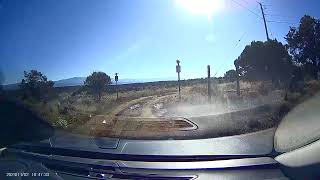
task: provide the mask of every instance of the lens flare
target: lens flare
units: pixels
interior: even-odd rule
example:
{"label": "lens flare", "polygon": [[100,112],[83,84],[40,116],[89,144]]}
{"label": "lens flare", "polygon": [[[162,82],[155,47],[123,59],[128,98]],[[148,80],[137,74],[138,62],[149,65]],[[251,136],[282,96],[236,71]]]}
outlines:
{"label": "lens flare", "polygon": [[181,7],[193,15],[208,16],[206,17],[211,18],[213,14],[214,14],[220,11],[224,8],[224,1],[222,0],[176,0],[176,4],[180,7]]}

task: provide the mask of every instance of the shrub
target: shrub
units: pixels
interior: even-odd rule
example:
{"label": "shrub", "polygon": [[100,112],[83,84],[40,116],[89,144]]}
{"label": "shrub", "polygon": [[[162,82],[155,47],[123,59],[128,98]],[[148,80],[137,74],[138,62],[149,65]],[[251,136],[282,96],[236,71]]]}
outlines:
{"label": "shrub", "polygon": [[268,94],[269,90],[268,89],[264,84],[265,83],[261,83],[261,84],[258,88],[258,92],[260,95],[264,95],[264,96]]}
{"label": "shrub", "polygon": [[58,122],[57,120],[54,124],[54,126],[63,128],[67,128],[68,126],[68,121],[64,120],[65,119],[60,119],[59,117]]}

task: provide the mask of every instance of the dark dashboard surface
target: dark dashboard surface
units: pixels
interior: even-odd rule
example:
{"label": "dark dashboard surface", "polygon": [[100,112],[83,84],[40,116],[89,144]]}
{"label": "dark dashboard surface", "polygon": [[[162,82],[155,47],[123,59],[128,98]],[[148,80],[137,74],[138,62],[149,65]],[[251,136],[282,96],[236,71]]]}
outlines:
{"label": "dark dashboard surface", "polygon": [[127,155],[162,156],[241,156],[259,156],[271,153],[273,149],[273,138],[275,129],[268,129],[266,130],[253,133],[227,137],[204,139],[178,140],[136,140],[124,139],[102,138],[98,138],[73,134],[62,132],[56,132],[56,135],[49,139],[36,143],[21,143],[11,146],[13,148],[25,148],[35,151],[49,150],[59,152],[63,149],[65,153],[69,151],[76,152],[94,152],[98,155],[99,153],[117,155]]}
{"label": "dark dashboard surface", "polygon": [[[2,177],[8,178],[8,175],[12,175],[11,178],[25,179],[32,178],[39,176],[43,178],[60,179],[89,179],[93,178],[106,179],[286,179],[275,160],[269,156],[273,148],[273,141],[274,129],[269,129],[260,132],[220,138],[192,140],[139,140],[117,139],[88,137],[61,132],[57,132],[52,138],[36,143],[20,143],[9,147],[2,151],[2,157],[0,164],[2,171]],[[30,174],[8,174],[8,173],[19,172],[28,173]]]}

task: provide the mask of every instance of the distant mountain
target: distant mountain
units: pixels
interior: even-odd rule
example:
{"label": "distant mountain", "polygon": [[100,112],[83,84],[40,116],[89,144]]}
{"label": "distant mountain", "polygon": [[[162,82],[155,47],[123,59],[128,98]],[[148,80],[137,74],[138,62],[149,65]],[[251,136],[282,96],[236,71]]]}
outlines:
{"label": "distant mountain", "polygon": [[[54,86],[57,87],[74,86],[80,85],[84,85],[84,81],[86,80],[86,77],[75,77],[73,78],[66,79],[55,81],[54,84],[55,82]],[[136,79],[119,79],[118,84],[125,84],[140,83],[145,82],[147,81]],[[112,84],[115,84],[115,82],[113,78],[111,78]]]}
{"label": "distant mountain", "polygon": [[[54,87],[60,87],[71,86],[75,86],[84,85],[84,80],[85,82],[86,77],[74,77],[72,78],[64,79],[56,81],[54,81]],[[169,78],[159,78],[141,79],[127,79],[129,78],[123,79],[119,79],[118,83],[119,85],[124,84],[143,83],[147,82],[166,81],[175,80],[175,78],[171,78],[167,77]],[[19,88],[19,83],[15,83],[13,84],[3,85],[3,88],[6,90],[14,90]],[[113,78],[111,79],[113,84],[115,84],[115,82]]]}
{"label": "distant mountain", "polygon": [[4,90],[14,90],[19,88],[19,83],[16,83],[12,84],[4,85],[2,86]]}
{"label": "distant mountain", "polygon": [[[58,87],[73,86],[83,85],[86,78],[84,77],[74,77],[72,78],[64,79],[56,81],[54,81],[54,87]],[[11,84],[3,85],[3,89],[6,90],[15,90],[19,88],[19,84],[21,83],[13,83],[15,84]]]}
{"label": "distant mountain", "polygon": [[87,79],[84,77],[74,77],[72,78],[64,79],[56,81],[54,81],[54,87],[58,87],[73,86],[84,85],[84,81]]}

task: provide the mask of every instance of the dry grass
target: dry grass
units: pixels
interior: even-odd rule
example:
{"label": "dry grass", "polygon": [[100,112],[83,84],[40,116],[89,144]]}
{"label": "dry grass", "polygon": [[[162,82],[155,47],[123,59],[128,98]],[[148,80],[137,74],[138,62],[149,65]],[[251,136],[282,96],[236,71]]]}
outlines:
{"label": "dry grass", "polygon": [[116,98],[116,93],[106,94],[102,97],[100,102],[96,102],[92,96],[87,94],[83,92],[78,94],[74,94],[73,92],[62,92],[55,98],[46,103],[38,102],[30,102],[26,101],[25,103],[32,109],[37,113],[44,119],[49,122],[53,125],[57,127],[74,129],[73,128],[86,122],[96,115],[107,115],[114,112],[118,107],[128,102],[142,97],[153,96],[162,96],[173,92],[177,92],[175,88],[158,88],[154,87],[150,89],[144,89],[136,91],[135,90],[120,92],[118,101]]}
{"label": "dry grass", "polygon": [[[217,84],[219,83],[212,83],[212,100],[209,104],[207,94],[208,90],[205,82],[199,82],[183,86],[181,94],[181,102],[178,103],[177,88],[165,86],[151,86],[147,88],[141,88],[137,90],[120,91],[118,101],[115,93],[105,94],[100,102],[96,102],[93,97],[83,92],[79,93],[67,92],[61,91],[57,97],[46,103],[25,102],[44,119],[48,121],[55,126],[70,129],[75,129],[79,126],[83,126],[82,130],[94,128],[98,131],[105,131],[111,128],[117,129],[116,125],[118,116],[140,117],[143,113],[143,109],[152,107],[155,104],[161,104],[169,111],[162,116],[170,117],[174,116],[191,117],[202,115],[215,115],[242,110],[266,104],[280,104],[279,109],[280,116],[282,116],[291,109],[294,105],[299,103],[305,99],[310,97],[320,90],[320,85],[319,81],[312,81],[305,84],[304,92],[294,93],[289,93],[287,102],[283,102],[285,94],[283,90],[274,89],[270,82],[246,82],[240,81],[241,91],[241,97],[236,96],[236,82]],[[274,126],[279,119],[273,118],[267,118],[253,121],[243,121],[241,128],[232,132],[240,132],[244,131],[268,128]],[[138,103],[140,107],[134,110],[129,109],[129,107]],[[234,124],[227,124],[235,122],[224,122],[225,127],[234,126]],[[157,110],[151,109],[149,113],[155,115]],[[105,124],[101,125],[102,120],[106,120]],[[122,125],[126,122],[122,122]]]}

